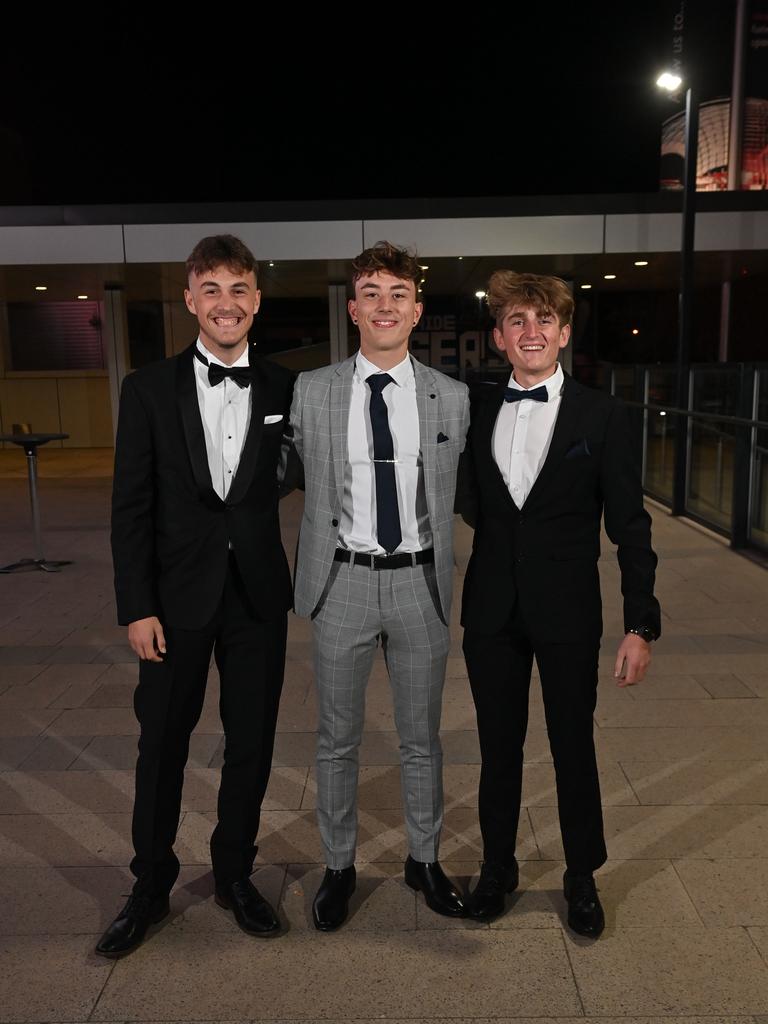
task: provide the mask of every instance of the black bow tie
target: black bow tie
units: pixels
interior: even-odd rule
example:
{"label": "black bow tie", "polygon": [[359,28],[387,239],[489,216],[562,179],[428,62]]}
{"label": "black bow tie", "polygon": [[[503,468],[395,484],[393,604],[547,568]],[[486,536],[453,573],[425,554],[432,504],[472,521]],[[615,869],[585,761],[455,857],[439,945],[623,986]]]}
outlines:
{"label": "black bow tie", "polygon": [[241,388],[249,387],[252,383],[251,366],[226,367],[216,363],[209,363],[208,359],[196,348],[195,355],[208,369],[209,384],[214,388],[226,378],[230,378]]}
{"label": "black bow tie", "polygon": [[522,390],[509,387],[505,387],[504,402],[513,402],[528,399],[541,402],[547,402],[549,397],[547,387],[543,385],[529,391]]}

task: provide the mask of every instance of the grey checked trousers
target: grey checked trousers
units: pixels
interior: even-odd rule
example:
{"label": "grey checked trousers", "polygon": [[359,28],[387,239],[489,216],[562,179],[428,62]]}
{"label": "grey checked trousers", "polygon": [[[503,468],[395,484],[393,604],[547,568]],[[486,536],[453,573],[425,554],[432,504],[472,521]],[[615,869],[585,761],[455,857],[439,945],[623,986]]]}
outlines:
{"label": "grey checked trousers", "polygon": [[438,613],[433,564],[382,571],[334,561],[325,593],[313,617],[314,660],[319,710],[317,762],[317,815],[328,868],[339,870],[354,864],[358,830],[357,793],[359,763],[358,752],[364,725],[365,693],[377,645],[381,640],[393,694],[394,715],[400,743],[401,783],[409,850],[415,861],[436,861],[443,815],[442,752],[439,737],[442,694],[450,633]]}

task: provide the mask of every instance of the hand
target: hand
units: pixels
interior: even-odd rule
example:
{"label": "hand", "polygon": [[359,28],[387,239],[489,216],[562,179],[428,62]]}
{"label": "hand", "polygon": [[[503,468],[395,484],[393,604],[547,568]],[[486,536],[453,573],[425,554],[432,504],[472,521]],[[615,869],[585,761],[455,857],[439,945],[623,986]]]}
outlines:
{"label": "hand", "polygon": [[155,662],[163,662],[162,655],[166,655],[166,644],[162,626],[156,615],[131,622],[128,627],[128,637],[130,645],[140,659]]}
{"label": "hand", "polygon": [[[618,687],[633,685],[643,680],[651,659],[650,643],[645,640],[637,634],[627,633],[623,639],[618,650],[614,672]],[[622,676],[622,667],[626,667]]]}

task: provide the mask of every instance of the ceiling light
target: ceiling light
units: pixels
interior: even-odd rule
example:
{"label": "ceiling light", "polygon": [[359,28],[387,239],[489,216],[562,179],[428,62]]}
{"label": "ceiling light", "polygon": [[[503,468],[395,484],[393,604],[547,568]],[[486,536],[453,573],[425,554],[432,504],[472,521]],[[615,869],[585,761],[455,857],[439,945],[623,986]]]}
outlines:
{"label": "ceiling light", "polygon": [[612,280],[616,279],[616,275],[614,274],[608,274],[604,275],[604,280]]}
{"label": "ceiling light", "polygon": [[486,292],[481,290],[479,290],[475,292],[475,297],[479,299],[482,299],[486,297]]}
{"label": "ceiling light", "polygon": [[591,284],[586,283],[579,286],[584,290],[590,289],[593,288]]}
{"label": "ceiling light", "polygon": [[89,296],[85,294],[81,294],[77,296],[78,301],[79,300],[87,300]]}
{"label": "ceiling light", "polygon": [[37,285],[39,286],[35,286],[35,290],[38,291],[45,291],[47,290],[47,286],[43,285]]}
{"label": "ceiling light", "polygon": [[633,263],[637,267],[643,267],[648,265],[648,261],[646,260],[638,260]]}
{"label": "ceiling light", "polygon": [[633,328],[631,332],[634,335],[638,335],[639,333],[639,329],[635,328]]}

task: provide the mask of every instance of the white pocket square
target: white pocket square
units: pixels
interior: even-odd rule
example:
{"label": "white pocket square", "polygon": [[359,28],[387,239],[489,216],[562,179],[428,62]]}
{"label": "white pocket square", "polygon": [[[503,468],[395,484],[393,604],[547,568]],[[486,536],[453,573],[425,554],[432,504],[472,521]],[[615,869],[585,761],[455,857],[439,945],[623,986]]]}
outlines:
{"label": "white pocket square", "polygon": [[264,418],[264,425],[274,424],[283,420],[283,415],[269,415]]}

